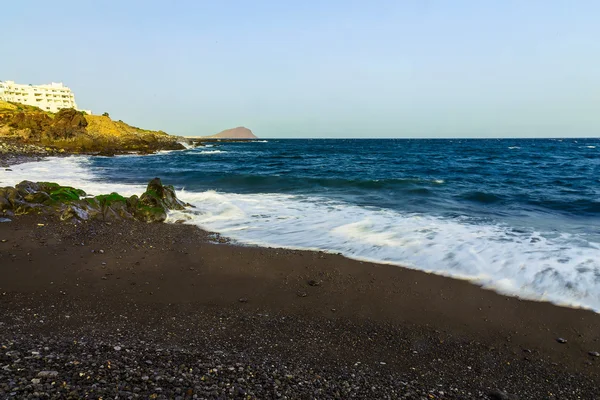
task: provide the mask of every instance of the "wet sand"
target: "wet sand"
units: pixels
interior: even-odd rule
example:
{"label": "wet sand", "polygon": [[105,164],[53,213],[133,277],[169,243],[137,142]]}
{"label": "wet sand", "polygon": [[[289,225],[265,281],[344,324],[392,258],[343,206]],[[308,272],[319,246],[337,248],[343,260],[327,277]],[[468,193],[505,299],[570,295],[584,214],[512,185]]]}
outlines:
{"label": "wet sand", "polygon": [[[600,314],[503,296],[466,282],[394,266],[369,263],[325,253],[239,246],[215,243],[214,236],[192,226],[125,222],[70,224],[34,216],[22,216],[9,223],[0,223],[0,329],[0,343],[6,347],[0,353],[0,376],[23,376],[28,383],[43,366],[37,365],[16,373],[6,349],[29,351],[46,339],[61,349],[76,339],[107,346],[105,352],[96,352],[93,359],[118,359],[124,371],[133,368],[114,347],[131,349],[149,371],[172,367],[147,347],[186,352],[189,357],[207,369],[216,355],[234,365],[242,359],[264,373],[262,380],[251,383],[247,377],[208,391],[197,375],[156,392],[141,375],[134,379],[122,398],[155,395],[159,398],[236,398],[348,398],[454,398],[589,399],[600,398],[600,358],[589,354],[600,350]],[[94,389],[70,381],[60,369],[61,380],[78,387],[77,397],[83,392],[114,396],[119,393],[109,379]],[[294,377],[309,382],[302,385],[275,378],[263,371],[266,365],[298,368]],[[0,384],[0,397],[13,390]],[[135,379],[141,380],[135,392]]]}

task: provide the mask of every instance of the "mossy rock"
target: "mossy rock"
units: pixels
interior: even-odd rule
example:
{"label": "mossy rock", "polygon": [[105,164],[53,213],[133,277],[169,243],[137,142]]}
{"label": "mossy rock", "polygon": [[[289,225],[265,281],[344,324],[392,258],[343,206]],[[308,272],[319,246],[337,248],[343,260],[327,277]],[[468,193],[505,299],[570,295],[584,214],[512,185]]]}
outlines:
{"label": "mossy rock", "polygon": [[62,186],[56,183],[52,182],[38,182],[37,184],[40,191],[45,192],[49,195],[52,200],[56,202],[72,202],[78,200],[86,195],[85,191],[75,188],[68,186]]}
{"label": "mossy rock", "polygon": [[61,187],[57,189],[50,191],[49,194],[51,199],[56,201],[63,202],[77,201],[82,197],[86,195],[86,194],[83,190],[77,189],[70,187]]}
{"label": "mossy rock", "polygon": [[51,199],[50,195],[49,195],[45,192],[41,191],[37,191],[39,192],[30,193],[24,196],[24,200],[30,203],[42,204],[45,203]]}
{"label": "mossy rock", "polygon": [[59,189],[62,186],[57,183],[53,182],[38,182],[37,184],[39,185],[40,189],[46,192]]}
{"label": "mossy rock", "polygon": [[141,221],[149,223],[164,222],[167,217],[167,213],[165,209],[161,207],[152,207],[148,206],[138,203],[138,205],[134,212],[135,218]]}
{"label": "mossy rock", "polygon": [[173,210],[182,210],[186,207],[184,203],[177,199],[174,187],[170,185],[163,185],[159,178],[154,178],[149,183],[145,193],[141,196],[140,201],[144,204],[151,207],[161,207]]}
{"label": "mossy rock", "polygon": [[115,192],[105,195],[101,195],[95,196],[95,199],[99,202],[100,206],[110,206],[114,203],[118,202],[125,203],[127,202],[127,199],[124,197]]}

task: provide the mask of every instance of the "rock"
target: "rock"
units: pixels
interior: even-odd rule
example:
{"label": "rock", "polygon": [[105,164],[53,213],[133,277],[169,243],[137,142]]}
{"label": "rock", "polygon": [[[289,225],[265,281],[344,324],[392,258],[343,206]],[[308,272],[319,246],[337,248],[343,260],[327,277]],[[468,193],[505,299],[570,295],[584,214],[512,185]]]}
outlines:
{"label": "rock", "polygon": [[10,201],[5,197],[0,195],[0,211],[9,210],[12,208],[12,205]]}
{"label": "rock", "polygon": [[168,210],[181,210],[185,208],[186,204],[177,199],[173,186],[164,186],[159,178],[155,178],[148,183],[146,192],[139,198],[132,196],[127,202],[130,209],[133,209],[134,214],[137,219],[147,222],[162,222],[166,220]]}
{"label": "rock", "polygon": [[141,196],[140,201],[144,204],[151,206],[162,206],[172,210],[181,210],[185,209],[186,204],[177,199],[175,192],[174,187],[169,185],[164,186],[159,178],[154,178],[149,183],[145,193]]}
{"label": "rock", "polygon": [[567,340],[563,338],[560,337],[556,339],[557,342],[562,344],[566,344],[567,342]]}
{"label": "rock", "polygon": [[115,221],[136,219],[145,222],[162,222],[166,220],[168,209],[180,210],[188,206],[177,198],[173,186],[164,186],[158,177],[149,182],[146,192],[140,198],[133,196],[128,199],[116,193],[96,196],[95,198],[83,198],[87,194],[82,190],[49,182],[39,182],[23,181],[14,188],[6,187],[0,189],[0,209],[1,215],[8,216],[27,214],[42,214],[59,216],[62,221],[68,220],[83,221],[95,219],[103,220],[108,222]]}
{"label": "rock", "polygon": [[54,117],[52,124],[48,127],[44,133],[50,139],[56,140],[57,139],[69,139],[82,134],[85,134],[88,123],[83,113],[74,109],[61,109]]}
{"label": "rock", "polygon": [[511,395],[503,391],[498,390],[494,390],[488,394],[490,399],[493,400],[518,400],[518,397],[514,395]]}
{"label": "rock", "polygon": [[247,303],[248,301],[248,299],[244,297],[241,298],[237,300],[241,303]]}
{"label": "rock", "polygon": [[5,199],[12,204],[15,200],[20,199],[22,198],[17,189],[12,187],[3,187],[5,188],[0,188],[0,198],[5,198]]}
{"label": "rock", "polygon": [[21,196],[26,196],[26,195],[35,193],[41,190],[40,185],[34,182],[28,181],[23,181],[21,182],[15,186],[15,188]]}
{"label": "rock", "polygon": [[309,286],[313,286],[314,287],[319,286],[321,285],[321,281],[313,280],[309,280],[308,283]]}
{"label": "rock", "polygon": [[24,196],[24,200],[28,202],[33,203],[41,204],[51,200],[51,198],[49,194],[45,192],[41,191],[37,191],[39,192],[30,193]]}
{"label": "rock", "polygon": [[58,371],[49,371],[45,370],[38,373],[37,376],[40,378],[54,378],[58,376]]}
{"label": "rock", "polygon": [[592,351],[587,354],[593,357],[600,357],[600,352]]}

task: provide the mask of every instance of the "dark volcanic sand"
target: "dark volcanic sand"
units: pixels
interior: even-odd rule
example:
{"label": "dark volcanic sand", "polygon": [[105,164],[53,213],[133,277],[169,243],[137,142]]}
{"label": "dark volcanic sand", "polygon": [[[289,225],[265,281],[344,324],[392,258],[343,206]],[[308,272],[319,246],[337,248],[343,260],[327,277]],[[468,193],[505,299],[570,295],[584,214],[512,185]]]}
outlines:
{"label": "dark volcanic sand", "polygon": [[[192,226],[162,224],[122,223],[65,224],[41,217],[23,216],[0,227],[0,259],[0,399],[45,398],[297,398],[524,399],[600,399],[600,359],[587,353],[600,350],[600,316],[591,312],[508,298],[460,281],[396,267],[360,262],[325,253],[243,247],[211,243],[210,235]],[[559,336],[568,340],[565,345],[555,341]]]}

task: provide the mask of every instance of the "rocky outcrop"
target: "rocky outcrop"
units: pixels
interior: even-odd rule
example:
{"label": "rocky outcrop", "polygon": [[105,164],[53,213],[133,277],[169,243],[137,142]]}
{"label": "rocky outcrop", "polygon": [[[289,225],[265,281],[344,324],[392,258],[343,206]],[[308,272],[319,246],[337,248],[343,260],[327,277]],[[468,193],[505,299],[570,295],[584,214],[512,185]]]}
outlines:
{"label": "rocky outcrop", "polygon": [[16,215],[33,214],[56,215],[62,220],[84,221],[97,219],[106,221],[123,220],[137,220],[150,223],[166,221],[168,210],[181,210],[191,205],[182,202],[177,198],[173,186],[164,186],[159,178],[155,178],[149,183],[146,191],[139,197],[135,195],[127,198],[115,193],[90,197],[82,190],[49,182],[38,182],[24,181],[13,187],[0,188],[0,216],[11,218]]}
{"label": "rocky outcrop", "polygon": [[86,128],[88,124],[83,114],[73,109],[62,109],[52,117],[48,114],[43,112],[29,112],[21,111],[14,113],[0,114],[0,123],[14,129],[13,133],[28,141],[39,142],[46,140],[70,139],[82,134],[86,134]]}
{"label": "rocky outcrop", "polygon": [[151,131],[131,126],[121,121],[113,121],[107,115],[103,116],[89,115],[73,109],[63,109],[54,114],[32,106],[26,106],[16,103],[9,103],[0,101],[0,140],[11,139],[22,143],[61,149],[73,153],[86,153],[107,155],[132,152],[143,153],[150,153],[160,150],[171,150],[184,149],[176,137],[167,134],[161,131]]}

